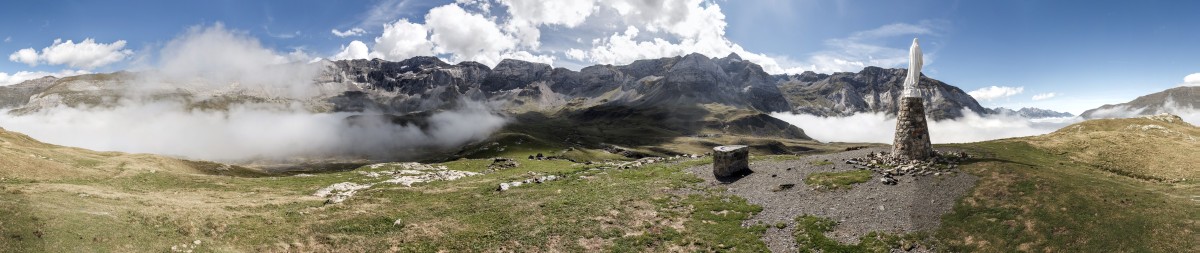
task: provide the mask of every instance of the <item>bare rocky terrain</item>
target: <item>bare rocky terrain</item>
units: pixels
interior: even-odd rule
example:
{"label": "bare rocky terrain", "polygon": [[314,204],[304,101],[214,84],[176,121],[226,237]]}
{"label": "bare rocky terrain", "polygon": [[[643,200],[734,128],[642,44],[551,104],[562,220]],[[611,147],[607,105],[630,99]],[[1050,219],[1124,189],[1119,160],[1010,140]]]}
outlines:
{"label": "bare rocky terrain", "polygon": [[[745,221],[746,225],[762,223],[769,227],[762,239],[773,252],[793,252],[797,250],[792,234],[796,216],[807,214],[828,218],[838,222],[830,237],[844,243],[856,243],[861,236],[873,231],[893,233],[907,233],[919,231],[930,231],[939,227],[941,216],[950,212],[956,201],[967,193],[976,183],[977,177],[964,173],[952,172],[944,174],[921,176],[908,175],[895,177],[897,184],[889,185],[882,183],[880,174],[875,174],[866,182],[854,185],[849,189],[819,189],[805,184],[804,179],[810,174],[820,172],[837,172],[858,170],[855,166],[848,164],[844,160],[861,157],[873,152],[889,151],[885,146],[828,154],[806,156],[800,159],[783,161],[753,161],[750,166],[752,173],[736,180],[719,180],[713,177],[711,165],[691,167],[687,171],[705,180],[702,184],[712,187],[725,187],[728,194],[745,198],[749,203],[762,206],[762,212]],[[795,184],[793,188],[779,190],[778,185]],[[779,223],[788,223],[784,228],[774,227]]]}

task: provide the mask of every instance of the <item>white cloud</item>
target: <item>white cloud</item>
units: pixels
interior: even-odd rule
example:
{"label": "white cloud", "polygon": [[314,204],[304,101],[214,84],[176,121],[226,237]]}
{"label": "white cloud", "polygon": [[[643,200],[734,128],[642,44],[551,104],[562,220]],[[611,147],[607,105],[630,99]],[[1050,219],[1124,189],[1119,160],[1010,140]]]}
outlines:
{"label": "white cloud", "polygon": [[39,58],[38,54],[36,50],[32,48],[24,48],[26,49],[21,49],[14,53],[9,56],[9,61],[24,63],[30,66],[37,66],[39,62]]}
{"label": "white cloud", "polygon": [[768,73],[782,73],[787,71],[777,60],[764,54],[754,53],[747,50],[725,37],[726,24],[724,15],[717,4],[696,0],[669,0],[658,3],[639,1],[612,0],[608,2],[615,13],[619,15],[626,24],[623,31],[613,32],[609,36],[592,39],[592,48],[584,50],[573,48],[565,50],[564,54],[569,59],[580,60],[602,64],[627,64],[636,60],[678,56],[693,53],[699,53],[712,57],[723,57],[731,53],[736,53],[742,58],[760,64]]}
{"label": "white cloud", "polygon": [[7,43],[7,42],[11,42],[12,41],[12,37],[11,36],[7,36],[3,41]]}
{"label": "white cloud", "polygon": [[882,26],[881,27],[869,30],[856,32],[850,37],[847,39],[857,40],[894,37],[904,35],[926,35],[934,33],[929,21],[926,21],[921,24],[895,23]]}
{"label": "white cloud", "polygon": [[[405,19],[401,19],[389,24],[385,24],[383,32],[381,36],[375,39],[375,51],[371,57],[395,61],[402,60],[416,56],[429,56],[433,55],[433,44],[429,39],[429,32],[424,25],[412,23]],[[364,44],[363,51],[367,50]]]}
{"label": "white cloud", "polygon": [[[227,30],[219,23],[209,27],[193,27],[165,44],[157,54],[160,58],[151,69],[134,73],[135,77],[120,88],[110,87],[115,92],[124,92],[111,105],[70,107],[53,103],[27,114],[15,115],[0,111],[0,120],[6,129],[22,132],[45,142],[101,150],[178,155],[186,158],[235,162],[258,161],[269,162],[280,161],[284,162],[331,159],[410,159],[486,137],[506,123],[507,119],[492,112],[484,105],[468,101],[460,101],[457,108],[435,112],[426,119],[428,126],[400,125],[379,117],[377,112],[357,113],[321,113],[310,105],[281,98],[286,96],[306,101],[313,89],[322,89],[312,81],[320,69],[318,64],[294,64],[309,57],[300,47],[286,54],[263,47],[257,39],[243,31]],[[249,100],[231,103],[228,110],[194,108],[193,99],[209,98],[209,94],[248,95],[269,98],[269,102],[259,103]],[[190,99],[177,98],[178,90],[186,90],[196,95]],[[335,84],[333,90],[338,94],[346,88]],[[21,78],[32,74],[18,73]],[[356,120],[347,117],[361,115]],[[145,96],[165,94],[172,96]]]}
{"label": "white cloud", "polygon": [[1052,92],[1051,93],[1047,93],[1037,94],[1032,97],[1032,100],[1036,101],[1048,99],[1055,97],[1057,94]]}
{"label": "white cloud", "polygon": [[1184,81],[1183,86],[1200,86],[1200,73],[1194,73],[1184,77]]}
{"label": "white cloud", "polygon": [[[896,23],[884,25],[874,29],[856,32],[845,38],[828,39],[824,43],[828,49],[814,53],[802,62],[795,63],[798,67],[787,72],[796,72],[807,70],[821,73],[840,72],[856,72],[867,66],[892,67],[905,67],[908,61],[908,43],[904,44],[900,47],[884,46],[885,42],[892,38],[900,36],[937,35],[937,31],[947,24],[943,22],[926,20],[915,24],[905,23]],[[925,62],[927,66],[934,60],[930,50],[926,49]],[[927,49],[929,44],[923,44]],[[910,40],[899,40],[906,42]]]}
{"label": "white cloud", "polygon": [[369,59],[369,50],[367,46],[362,41],[354,40],[347,45],[342,47],[342,51],[332,57],[332,59],[337,60],[367,59]]}
{"label": "white cloud", "polygon": [[[509,0],[471,0],[435,7],[427,12],[424,25],[401,20],[384,28],[398,32],[379,37],[370,51],[371,55],[390,60],[398,60],[420,55],[435,54],[452,62],[474,61],[493,66],[505,57],[555,64],[560,58],[595,64],[628,64],[635,60],[677,56],[693,53],[699,53],[714,57],[721,57],[733,53],[759,64],[769,73],[781,73],[787,71],[773,57],[748,51],[725,37],[726,18],[716,3],[700,0],[668,0],[656,2],[621,0],[544,1]],[[542,45],[541,30],[551,25],[562,34],[580,34],[573,37],[577,43],[589,34],[594,34],[591,47],[583,49],[558,44],[546,52],[540,49]],[[490,12],[492,5],[505,7],[506,12],[494,15]],[[392,1],[380,5],[401,5],[404,3]]]}
{"label": "white cloud", "polygon": [[16,84],[23,82],[27,80],[35,79],[47,76],[64,77],[91,73],[83,70],[63,70],[58,72],[52,72],[36,71],[32,72],[28,71],[21,71],[11,74],[0,72],[0,86],[4,86]]}
{"label": "white cloud", "polygon": [[364,17],[358,26],[359,27],[372,27],[391,22],[396,19],[409,9],[410,1],[406,0],[382,0],[367,10],[369,11],[363,15]]}
{"label": "white cloud", "polygon": [[43,63],[51,65],[67,65],[74,68],[91,69],[121,61],[133,54],[132,50],[124,49],[127,41],[119,40],[109,44],[97,43],[90,37],[78,43],[68,40],[64,42],[60,39],[56,39],[51,46],[44,48],[39,52],[31,48],[21,49],[9,56],[10,61],[19,62],[34,66]]}
{"label": "white cloud", "polygon": [[529,0],[500,0],[501,4],[507,7],[510,19],[505,28],[523,44],[536,49],[540,46],[540,31],[539,26],[546,25],[560,25],[567,28],[573,28],[581,24],[594,12],[595,0],[555,1]]}
{"label": "white cloud", "polygon": [[451,60],[456,62],[463,61],[476,61],[492,67],[501,60],[500,54],[516,47],[516,40],[502,32],[498,26],[490,20],[481,15],[467,12],[456,4],[450,4],[431,9],[426,16],[426,24],[432,33],[430,39],[435,45],[434,49],[438,54],[451,54]]}
{"label": "white cloud", "polygon": [[0,119],[6,129],[24,133],[45,142],[97,150],[174,155],[197,159],[233,162],[266,161],[300,162],[307,159],[316,160],[333,158],[352,159],[372,158],[377,159],[413,159],[427,152],[456,146],[471,141],[485,138],[505,124],[506,119],[492,113],[480,105],[468,103],[462,108],[434,113],[428,120],[429,126],[425,129],[412,125],[401,125],[368,116],[351,123],[347,119],[353,113],[319,113],[311,112],[299,105],[235,104],[227,111],[190,109],[187,104],[175,101],[145,103],[126,101],[112,108],[78,108],[61,106],[21,116],[0,112]]}
{"label": "white cloud", "polygon": [[[963,110],[963,118],[929,122],[931,143],[953,143],[974,142],[1014,137],[1038,135],[1052,132],[1070,124],[1082,121],[1078,118],[1031,119],[1010,115],[990,115],[982,116],[968,110]],[[883,113],[861,113],[845,117],[823,117],[806,114],[774,113],[770,116],[783,120],[803,129],[810,136],[822,142],[864,142],[889,144],[893,142],[896,119]]]}
{"label": "white cloud", "polygon": [[280,53],[265,47],[255,38],[242,31],[228,30],[220,23],[207,27],[196,26],[165,44],[158,54],[159,58],[153,72],[145,75],[146,80],[139,84],[167,88],[184,88],[196,90],[209,90],[239,87],[252,95],[272,97],[307,97],[315,95],[320,90],[310,83],[320,71],[317,66],[305,64],[293,64],[311,61],[302,51],[299,55]]}
{"label": "white cloud", "polygon": [[355,27],[344,31],[340,31],[336,29],[331,29],[331,33],[338,37],[340,37],[345,38],[343,37],[359,36],[364,35],[366,31],[361,28]]}
{"label": "white cloud", "polygon": [[1025,87],[992,86],[990,86],[968,92],[968,94],[978,100],[989,101],[996,99],[1010,97],[1022,93]]}

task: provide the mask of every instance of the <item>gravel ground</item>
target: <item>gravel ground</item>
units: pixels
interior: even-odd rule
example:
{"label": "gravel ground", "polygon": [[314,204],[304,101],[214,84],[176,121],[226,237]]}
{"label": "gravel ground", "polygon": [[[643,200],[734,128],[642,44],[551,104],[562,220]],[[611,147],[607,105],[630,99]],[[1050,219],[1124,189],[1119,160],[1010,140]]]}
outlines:
{"label": "gravel ground", "polygon": [[[871,231],[883,231],[893,233],[902,233],[936,229],[940,224],[940,216],[949,212],[956,201],[975,185],[977,178],[966,173],[957,172],[933,176],[898,176],[898,185],[885,185],[880,182],[881,175],[876,174],[867,182],[853,185],[850,190],[815,190],[802,181],[808,174],[816,172],[851,171],[855,169],[852,165],[845,164],[844,159],[864,156],[869,152],[890,151],[885,146],[831,154],[807,156],[797,160],[752,162],[750,166],[753,173],[731,182],[718,181],[713,177],[711,165],[693,167],[686,170],[706,180],[703,184],[728,188],[728,194],[736,195],[763,207],[763,211],[748,221],[747,225],[762,222],[770,226],[763,239],[773,252],[796,252],[796,247],[792,234],[795,225],[794,218],[803,214],[808,214],[832,219],[840,222],[828,236],[844,243],[857,243],[859,237]],[[773,188],[781,184],[795,184],[794,188],[773,193]],[[833,165],[812,165],[813,161],[829,160]],[[777,229],[774,224],[785,222],[789,225],[783,229]]]}

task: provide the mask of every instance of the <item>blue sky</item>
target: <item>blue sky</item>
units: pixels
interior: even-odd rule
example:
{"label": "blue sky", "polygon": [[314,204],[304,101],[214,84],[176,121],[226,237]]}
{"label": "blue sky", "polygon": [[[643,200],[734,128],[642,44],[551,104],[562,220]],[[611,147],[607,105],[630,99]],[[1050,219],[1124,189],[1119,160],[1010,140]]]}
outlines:
{"label": "blue sky", "polygon": [[[974,94],[986,106],[1034,106],[1077,113],[1107,103],[1125,102],[1135,97],[1184,84],[1184,77],[1200,70],[1200,23],[1193,12],[1200,9],[1198,1],[821,1],[743,0],[735,1],[663,0],[665,6],[639,6],[639,0],[547,1],[561,6],[541,6],[543,2],[474,0],[466,1],[218,1],[4,1],[0,6],[0,57],[0,79],[14,79],[17,73],[50,74],[115,71],[153,66],[159,49],[193,27],[210,27],[219,22],[224,28],[258,40],[263,47],[294,60],[316,58],[382,58],[392,60],[431,53],[452,62],[470,60],[493,64],[503,58],[518,58],[571,68],[600,63],[623,64],[636,59],[670,56],[696,51],[719,57],[732,51],[777,73],[811,70],[820,72],[857,71],[863,66],[904,67],[907,47],[912,37],[921,37],[926,58],[926,74],[969,91],[998,86]],[[90,38],[96,46],[47,50],[58,39],[79,43]],[[359,28],[364,32],[344,37],[334,34]],[[31,49],[32,57],[19,58],[21,49]],[[1055,95],[1036,101],[1032,97],[1051,93]]]}

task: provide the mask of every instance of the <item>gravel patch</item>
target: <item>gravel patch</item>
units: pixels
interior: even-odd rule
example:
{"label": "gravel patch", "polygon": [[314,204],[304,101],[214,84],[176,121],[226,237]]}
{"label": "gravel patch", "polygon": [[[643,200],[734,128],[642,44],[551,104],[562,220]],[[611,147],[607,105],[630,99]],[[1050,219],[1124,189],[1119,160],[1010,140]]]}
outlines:
{"label": "gravel patch", "polygon": [[[881,175],[876,172],[868,182],[853,185],[852,189],[828,190],[817,190],[805,184],[804,179],[807,175],[817,172],[837,172],[858,170],[852,165],[846,164],[844,160],[864,156],[870,152],[890,151],[886,146],[829,154],[808,156],[797,160],[785,161],[759,161],[750,163],[751,174],[735,180],[727,179],[718,180],[713,177],[711,164],[689,168],[687,171],[705,180],[704,185],[727,188],[727,193],[745,198],[751,203],[763,206],[763,211],[747,221],[746,225],[762,223],[770,226],[763,239],[773,252],[796,252],[796,247],[792,233],[795,226],[794,217],[806,214],[828,218],[840,222],[828,236],[844,243],[857,243],[858,238],[872,231],[903,233],[932,230],[940,226],[940,216],[950,212],[956,201],[967,193],[975,184],[977,177],[961,172],[953,171],[935,176],[896,176],[896,185],[886,185],[880,181]],[[782,229],[772,226],[783,221],[789,225]],[[816,160],[833,162],[826,165],[813,165]],[[790,188],[780,185],[793,184]]]}

